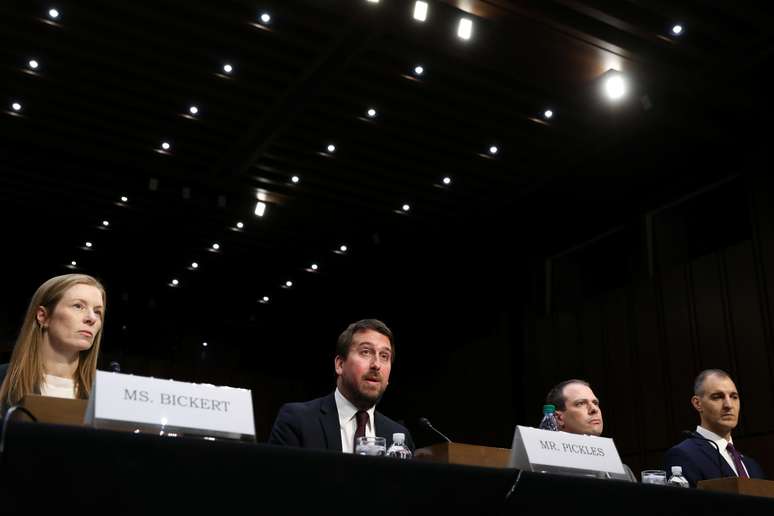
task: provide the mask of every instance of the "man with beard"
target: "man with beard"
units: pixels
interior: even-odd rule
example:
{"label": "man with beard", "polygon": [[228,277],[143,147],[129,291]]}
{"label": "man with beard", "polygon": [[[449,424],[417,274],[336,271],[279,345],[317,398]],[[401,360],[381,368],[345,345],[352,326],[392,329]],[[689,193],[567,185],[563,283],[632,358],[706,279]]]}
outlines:
{"label": "man with beard", "polygon": [[374,409],[387,387],[394,357],[393,335],[389,328],[381,321],[374,319],[364,319],[351,324],[339,335],[334,363],[337,379],[335,391],[327,396],[306,402],[284,404],[280,409],[271,432],[269,443],[295,447],[333,450],[348,453],[354,453],[354,444],[357,437],[385,437],[388,448],[392,443],[392,433],[405,433],[405,443],[413,451],[414,445],[408,430]]}
{"label": "man with beard", "polygon": [[727,477],[752,478],[766,478],[761,468],[755,460],[740,453],[734,446],[731,433],[737,426],[740,410],[740,397],[734,382],[725,371],[718,369],[708,369],[699,374],[694,383],[694,395],[690,401],[700,418],[700,423],[690,437],[667,451],[665,455],[666,470],[670,471],[672,466],[681,466],[683,474],[693,488],[699,480]]}

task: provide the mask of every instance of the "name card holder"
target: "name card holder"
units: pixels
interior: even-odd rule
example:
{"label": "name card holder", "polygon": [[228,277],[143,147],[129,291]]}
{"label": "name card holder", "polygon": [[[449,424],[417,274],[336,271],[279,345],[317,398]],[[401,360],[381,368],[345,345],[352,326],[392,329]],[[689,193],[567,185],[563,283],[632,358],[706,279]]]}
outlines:
{"label": "name card holder", "polygon": [[255,432],[251,390],[176,381],[102,371],[97,371],[84,419],[85,424],[99,428],[131,431],[135,433],[151,432],[169,436],[194,435],[210,438],[222,438],[255,441]]}
{"label": "name card holder", "polygon": [[560,474],[589,477],[628,480],[628,476],[612,439],[608,438],[551,431],[528,427],[516,426],[509,463],[510,467],[528,471]]}

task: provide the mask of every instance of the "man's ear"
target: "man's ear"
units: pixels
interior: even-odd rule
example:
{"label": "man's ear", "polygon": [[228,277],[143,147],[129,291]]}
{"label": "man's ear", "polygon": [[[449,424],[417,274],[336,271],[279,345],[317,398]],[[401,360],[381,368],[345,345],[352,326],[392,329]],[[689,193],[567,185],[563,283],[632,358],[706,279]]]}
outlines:
{"label": "man's ear", "polygon": [[48,320],[48,314],[46,308],[42,306],[39,306],[36,311],[36,319],[40,327],[43,328],[46,324]]}
{"label": "man's ear", "polygon": [[338,376],[341,376],[343,372],[343,367],[342,365],[345,359],[338,355],[336,355],[334,361],[335,371]]}
{"label": "man's ear", "polygon": [[701,400],[698,396],[694,395],[691,399],[691,403],[695,410],[701,414],[702,412],[702,407]]}
{"label": "man's ear", "polygon": [[564,422],[564,411],[555,410],[555,418],[558,426],[560,430],[564,427],[565,423]]}

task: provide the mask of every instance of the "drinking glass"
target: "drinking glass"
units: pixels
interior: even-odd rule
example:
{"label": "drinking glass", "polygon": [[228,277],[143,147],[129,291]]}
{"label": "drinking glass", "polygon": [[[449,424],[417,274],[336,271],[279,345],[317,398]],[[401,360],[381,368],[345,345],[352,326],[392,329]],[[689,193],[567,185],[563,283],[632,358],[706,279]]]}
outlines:
{"label": "drinking glass", "polygon": [[666,471],[660,470],[645,470],[641,472],[641,479],[643,484],[666,485],[667,480]]}
{"label": "drinking glass", "polygon": [[378,456],[382,456],[386,455],[386,439],[383,437],[369,437],[359,437],[356,441],[355,454],[359,455]]}

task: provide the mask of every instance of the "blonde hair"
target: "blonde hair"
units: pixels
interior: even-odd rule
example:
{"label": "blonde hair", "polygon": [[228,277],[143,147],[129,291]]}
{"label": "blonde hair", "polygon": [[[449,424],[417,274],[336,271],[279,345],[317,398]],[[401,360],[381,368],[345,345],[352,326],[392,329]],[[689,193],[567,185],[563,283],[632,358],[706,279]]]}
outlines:
{"label": "blonde hair", "polygon": [[0,405],[9,406],[16,404],[27,394],[39,393],[40,386],[44,381],[45,370],[41,355],[41,347],[43,340],[43,331],[37,319],[38,308],[43,306],[50,315],[67,290],[76,285],[81,284],[93,286],[99,289],[102,295],[103,307],[102,317],[103,325],[94,337],[92,346],[87,350],[80,351],[78,363],[74,376],[76,396],[83,399],[88,398],[95,375],[104,321],[106,298],[105,289],[97,279],[83,274],[67,274],[49,279],[40,286],[33,296],[25,315],[21,329],[13,350],[5,378],[0,387]]}

